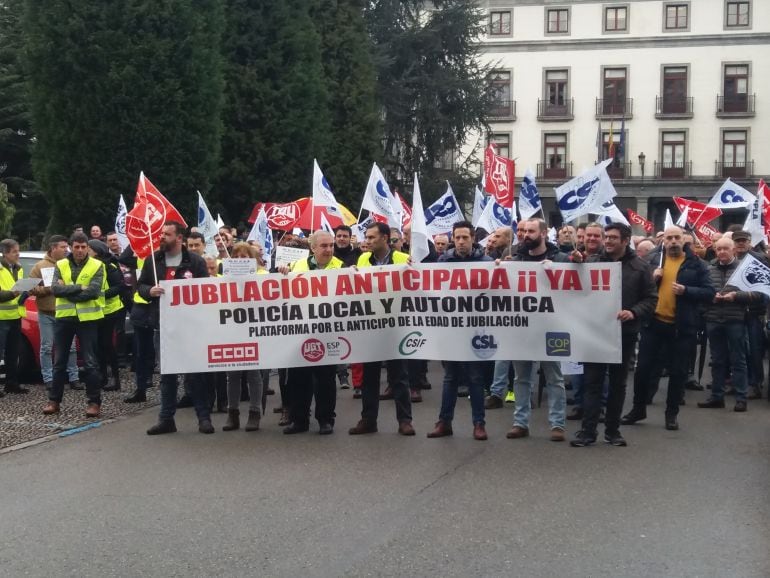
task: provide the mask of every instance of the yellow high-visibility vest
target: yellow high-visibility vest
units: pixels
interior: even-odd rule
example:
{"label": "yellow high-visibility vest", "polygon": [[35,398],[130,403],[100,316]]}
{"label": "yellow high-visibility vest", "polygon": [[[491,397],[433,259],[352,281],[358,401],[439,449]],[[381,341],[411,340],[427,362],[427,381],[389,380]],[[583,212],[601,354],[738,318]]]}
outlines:
{"label": "yellow high-visibility vest", "polygon": [[[0,303],[0,320],[15,320],[26,316],[26,310],[25,306],[19,304],[19,296],[8,301]],[[11,291],[16,281],[13,276],[10,270],[0,264],[0,290],[7,291]],[[18,279],[23,279],[23,269],[19,268]]]}
{"label": "yellow high-visibility vest", "polygon": [[[103,281],[101,296],[84,302],[74,303],[63,297],[56,297],[56,318],[77,317],[81,321],[95,321],[103,318],[104,283]],[[104,264],[99,260],[89,257],[75,281],[73,281],[70,263],[68,258],[57,261],[56,265],[59,271],[60,277],[65,284],[75,284],[84,286],[88,285],[93,277],[102,269],[105,278]]]}

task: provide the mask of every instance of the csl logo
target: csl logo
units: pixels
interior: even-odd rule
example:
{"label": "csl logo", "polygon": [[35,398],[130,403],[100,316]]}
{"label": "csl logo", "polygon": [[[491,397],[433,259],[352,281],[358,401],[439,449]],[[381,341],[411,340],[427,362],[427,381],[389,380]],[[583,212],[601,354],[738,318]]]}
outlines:
{"label": "csl logo", "polygon": [[471,340],[471,348],[476,356],[481,359],[488,359],[492,357],[496,354],[498,346],[493,335],[484,334],[482,333],[474,336]]}
{"label": "csl logo", "polygon": [[412,355],[425,345],[427,339],[423,337],[423,333],[415,331],[406,335],[399,344],[398,348],[401,355],[406,356]]}
{"label": "csl logo", "polygon": [[558,202],[558,207],[562,210],[572,210],[580,207],[594,190],[595,185],[601,180],[598,177],[590,181],[585,182],[578,189],[567,192]]}
{"label": "csl logo", "polygon": [[220,344],[208,346],[208,362],[211,364],[241,362],[255,362],[259,360],[257,343],[241,343],[239,344]]}
{"label": "csl logo", "polygon": [[569,333],[561,332],[546,332],[546,354],[549,356],[571,356],[571,337]]}
{"label": "csl logo", "polygon": [[301,353],[304,359],[312,363],[318,362],[325,356],[326,350],[324,344],[320,341],[316,339],[309,339],[302,343]]}

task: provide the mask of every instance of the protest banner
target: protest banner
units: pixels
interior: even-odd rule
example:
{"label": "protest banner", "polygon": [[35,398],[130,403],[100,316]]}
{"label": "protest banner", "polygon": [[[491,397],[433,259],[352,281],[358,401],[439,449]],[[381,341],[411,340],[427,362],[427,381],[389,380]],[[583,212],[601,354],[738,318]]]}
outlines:
{"label": "protest banner", "polygon": [[226,258],[222,260],[222,273],[224,277],[237,277],[252,276],[256,274],[258,269],[256,259],[248,258]]}
{"label": "protest banner", "polygon": [[620,363],[621,328],[616,316],[621,307],[620,263],[573,264],[504,262],[498,266],[493,263],[427,264],[318,271],[284,275],[261,275],[250,279],[229,277],[160,282],[165,291],[160,301],[161,372],[176,373],[275,368],[360,362],[400,358],[470,360],[545,360]]}

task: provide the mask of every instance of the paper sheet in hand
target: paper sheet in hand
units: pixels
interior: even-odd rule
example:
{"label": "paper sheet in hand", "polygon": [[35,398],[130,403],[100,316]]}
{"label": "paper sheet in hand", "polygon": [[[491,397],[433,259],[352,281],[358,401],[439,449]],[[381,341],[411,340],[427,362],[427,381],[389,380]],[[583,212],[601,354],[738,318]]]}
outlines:
{"label": "paper sheet in hand", "polygon": [[227,258],[222,260],[222,272],[223,276],[251,276],[256,275],[257,269],[257,263],[256,259],[246,258]]}
{"label": "paper sheet in hand", "polygon": [[309,255],[309,250],[305,249],[290,247],[278,247],[276,250],[276,260],[275,264],[277,268],[282,265],[288,265],[302,259],[307,259]]}
{"label": "paper sheet in hand", "polygon": [[53,279],[55,270],[55,267],[49,267],[40,270],[42,275],[43,283],[44,287],[51,287]]}
{"label": "paper sheet in hand", "polygon": [[28,291],[40,284],[41,279],[37,278],[24,278],[18,280],[10,290],[15,291],[23,292]]}

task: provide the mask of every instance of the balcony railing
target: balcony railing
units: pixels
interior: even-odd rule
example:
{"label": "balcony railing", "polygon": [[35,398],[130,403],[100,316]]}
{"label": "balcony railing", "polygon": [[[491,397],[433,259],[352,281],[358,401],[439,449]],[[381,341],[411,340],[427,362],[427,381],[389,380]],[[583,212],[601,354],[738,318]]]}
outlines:
{"label": "balcony railing", "polygon": [[537,175],[539,179],[565,180],[572,177],[573,165],[572,161],[567,163],[563,163],[559,166],[551,166],[546,164],[540,163],[537,166]]}
{"label": "balcony railing", "polygon": [[693,97],[664,97],[656,96],[656,112],[655,117],[659,119],[672,119],[693,118]]}
{"label": "balcony railing", "polygon": [[717,106],[716,117],[751,117],[755,116],[755,94],[751,95],[733,95],[729,96],[721,95],[717,95]]}
{"label": "balcony railing", "polygon": [[725,162],[715,161],[715,176],[722,178],[750,178],[754,176],[754,161],[738,162]]}
{"label": "balcony railing", "polygon": [[548,101],[549,100],[538,99],[538,120],[543,121],[550,121],[573,120],[574,116],[573,112],[574,106],[574,98],[567,99],[563,104],[554,104]]}
{"label": "balcony railing", "polygon": [[631,119],[633,115],[633,98],[615,100],[596,98],[596,120],[609,119]]}
{"label": "balcony railing", "polygon": [[688,178],[691,176],[692,168],[692,161],[678,162],[662,162],[655,161],[654,166],[654,173],[656,177],[663,178],[677,179]]}
{"label": "balcony railing", "polygon": [[622,179],[631,178],[631,162],[625,163],[620,163],[616,166],[614,163],[608,166],[606,170],[611,179],[615,180]]}
{"label": "balcony railing", "polygon": [[499,100],[493,102],[490,106],[488,113],[488,118],[491,120],[516,120],[516,100]]}

